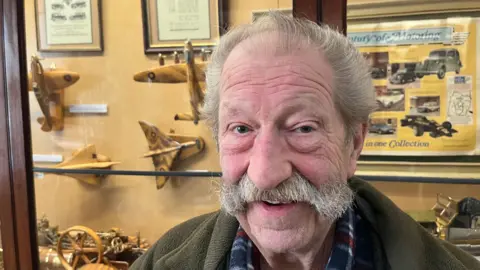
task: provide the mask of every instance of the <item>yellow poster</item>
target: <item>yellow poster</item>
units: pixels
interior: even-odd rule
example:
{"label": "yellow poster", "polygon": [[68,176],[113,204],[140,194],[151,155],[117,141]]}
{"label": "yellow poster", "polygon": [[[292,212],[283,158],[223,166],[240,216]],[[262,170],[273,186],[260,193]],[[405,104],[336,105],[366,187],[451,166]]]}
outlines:
{"label": "yellow poster", "polygon": [[480,104],[477,83],[477,55],[479,50],[477,28],[478,20],[470,18],[456,18],[454,19],[410,21],[389,23],[349,25],[348,36],[356,45],[371,65],[371,72],[378,109],[371,115],[363,155],[479,155],[480,125],[477,113]]}

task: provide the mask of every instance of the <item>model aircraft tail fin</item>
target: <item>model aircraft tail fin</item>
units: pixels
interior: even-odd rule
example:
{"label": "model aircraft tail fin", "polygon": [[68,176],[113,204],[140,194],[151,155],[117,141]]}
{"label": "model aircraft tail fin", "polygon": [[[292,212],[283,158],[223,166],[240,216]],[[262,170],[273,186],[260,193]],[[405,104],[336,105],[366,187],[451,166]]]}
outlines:
{"label": "model aircraft tail fin", "polygon": [[149,149],[152,150],[157,150],[161,149],[174,147],[180,145],[164,133],[154,125],[144,121],[139,121],[139,123],[147,139],[149,145]]}
{"label": "model aircraft tail fin", "polygon": [[[166,183],[170,178],[170,176],[156,176],[156,185],[157,189],[160,189],[164,187]],[[156,169],[158,170],[156,171],[167,171],[171,170],[165,164]]]}

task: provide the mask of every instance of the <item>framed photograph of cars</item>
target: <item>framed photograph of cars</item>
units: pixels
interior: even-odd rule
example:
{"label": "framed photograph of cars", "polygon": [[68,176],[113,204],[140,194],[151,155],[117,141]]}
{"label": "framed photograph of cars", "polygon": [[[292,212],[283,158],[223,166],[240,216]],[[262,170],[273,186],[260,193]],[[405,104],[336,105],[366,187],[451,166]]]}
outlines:
{"label": "framed photograph of cars", "polygon": [[35,0],[35,8],[37,35],[37,46],[39,51],[44,52],[96,52],[103,51],[102,23],[101,8],[101,0]]}
{"label": "framed photograph of cars", "polygon": [[[371,161],[462,162],[480,162],[480,118],[477,114],[480,109],[480,85],[476,83],[474,78],[480,75],[477,57],[480,52],[480,47],[476,46],[479,32],[480,20],[460,11],[454,12],[456,4],[442,0],[443,5],[429,5],[428,9],[436,10],[441,8],[445,9],[442,15],[426,19],[423,15],[413,14],[416,10],[424,10],[428,7],[417,8],[417,2],[412,0],[399,5],[385,1],[367,12],[364,5],[349,5],[348,31],[347,35],[362,54],[369,65],[377,109],[371,113],[361,160]],[[397,14],[398,18],[393,17],[386,19],[373,20],[381,14]],[[475,5],[480,9],[480,2]]]}
{"label": "framed photograph of cars", "polygon": [[170,53],[183,50],[184,43],[187,39],[191,41],[195,50],[207,49],[212,48],[216,41],[227,28],[227,21],[225,9],[227,0],[142,0],[142,8],[144,39],[144,48],[145,54],[156,53]]}

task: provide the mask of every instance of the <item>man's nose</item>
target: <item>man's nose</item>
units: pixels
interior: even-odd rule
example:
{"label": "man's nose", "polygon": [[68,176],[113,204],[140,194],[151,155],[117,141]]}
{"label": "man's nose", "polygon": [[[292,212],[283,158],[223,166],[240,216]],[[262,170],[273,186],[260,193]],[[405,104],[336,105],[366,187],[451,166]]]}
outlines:
{"label": "man's nose", "polygon": [[292,173],[292,169],[291,164],[288,159],[286,143],[276,131],[261,131],[256,137],[251,154],[247,173],[250,178],[260,190],[269,190],[274,188],[282,182],[290,177]]}

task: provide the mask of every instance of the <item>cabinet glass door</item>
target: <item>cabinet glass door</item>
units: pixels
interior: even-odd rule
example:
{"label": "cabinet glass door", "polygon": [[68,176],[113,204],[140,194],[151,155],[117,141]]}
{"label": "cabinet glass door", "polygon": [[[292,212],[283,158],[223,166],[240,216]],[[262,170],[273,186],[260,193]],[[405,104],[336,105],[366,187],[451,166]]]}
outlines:
{"label": "cabinet glass door", "polygon": [[[271,9],[278,9],[291,14],[292,0],[152,0],[130,1],[74,0],[25,0],[26,62],[29,74],[28,88],[30,108],[39,253],[41,268],[48,269],[78,268],[91,262],[109,263],[120,269],[125,269],[167,231],[176,225],[198,215],[218,210],[219,206],[214,182],[219,180],[220,168],[215,143],[209,130],[198,114],[204,89],[203,69],[208,62],[215,42],[227,28],[254,20]],[[198,83],[187,76],[187,69],[198,73]],[[188,87],[191,81],[196,87]]]}

